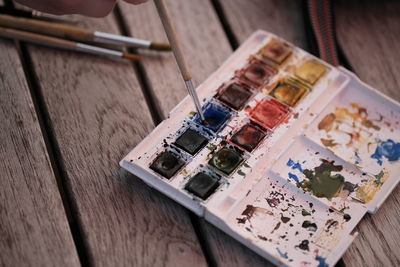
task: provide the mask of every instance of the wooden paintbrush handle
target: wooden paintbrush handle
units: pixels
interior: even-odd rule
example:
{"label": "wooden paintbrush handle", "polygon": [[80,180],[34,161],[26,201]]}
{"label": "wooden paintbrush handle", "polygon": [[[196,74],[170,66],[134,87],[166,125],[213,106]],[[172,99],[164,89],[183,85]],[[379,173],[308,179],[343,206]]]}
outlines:
{"label": "wooden paintbrush handle", "polygon": [[155,5],[159,14],[161,20],[163,24],[168,38],[170,43],[178,65],[184,80],[187,81],[191,80],[191,75],[185,61],[180,43],[177,38],[177,35],[174,27],[172,24],[170,15],[167,10],[163,1],[164,0],[154,0]]}
{"label": "wooden paintbrush handle", "polygon": [[17,17],[1,14],[0,15],[0,26],[38,33],[46,35],[54,36],[56,37],[84,42],[93,42],[93,32],[89,30],[83,29],[77,27],[55,23],[48,22],[32,19]]}
{"label": "wooden paintbrush handle", "polygon": [[5,37],[19,40],[42,45],[70,50],[74,50],[75,46],[74,42],[57,38],[47,36],[29,32],[26,32],[14,29],[0,27],[0,37]]}

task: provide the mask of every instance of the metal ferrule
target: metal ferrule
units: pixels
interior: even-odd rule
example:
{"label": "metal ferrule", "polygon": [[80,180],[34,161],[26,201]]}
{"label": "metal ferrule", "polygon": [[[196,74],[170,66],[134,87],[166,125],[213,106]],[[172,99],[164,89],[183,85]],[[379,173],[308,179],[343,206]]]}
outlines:
{"label": "metal ferrule", "polygon": [[85,44],[81,43],[77,43],[76,48],[77,51],[85,52],[97,55],[114,56],[118,57],[122,57],[123,55],[123,53],[119,51],[103,48]]}
{"label": "metal ferrule", "polygon": [[117,45],[128,46],[138,48],[149,48],[151,44],[151,42],[150,41],[138,39],[130,37],[107,33],[96,31],[94,33],[94,41],[101,43],[112,44]]}
{"label": "metal ferrule", "polygon": [[197,111],[202,121],[206,120],[205,119],[200,103],[200,102],[197,95],[196,91],[192,82],[192,80],[187,80],[189,81],[185,81],[186,86],[188,90],[188,92],[191,97],[192,98],[195,105]]}

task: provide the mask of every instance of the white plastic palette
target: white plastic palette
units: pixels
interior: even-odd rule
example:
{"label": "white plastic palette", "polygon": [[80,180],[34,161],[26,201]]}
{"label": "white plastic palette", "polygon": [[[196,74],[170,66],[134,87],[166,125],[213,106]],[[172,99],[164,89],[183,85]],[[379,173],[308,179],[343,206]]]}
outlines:
{"label": "white plastic palette", "polygon": [[[351,232],[367,211],[375,211],[382,203],[397,184],[400,170],[400,106],[358,80],[355,75],[342,68],[336,68],[320,61],[302,50],[267,32],[257,31],[208,79],[196,89],[204,107],[216,106],[215,110],[228,113],[229,118],[218,130],[214,130],[198,121],[191,100],[187,97],[171,111],[169,118],[159,125],[121,161],[121,166],[136,175],[147,183],[215,225],[261,255],[278,265],[295,265],[326,266],[335,264],[350,244],[356,234]],[[216,97],[231,83],[254,58],[267,64],[276,73],[261,86],[252,85],[250,98],[242,108],[236,108],[239,104],[228,105]],[[306,92],[296,105],[282,102],[273,90],[289,78],[300,88],[306,88]],[[310,60],[326,66],[326,71],[319,79],[301,80],[296,70]],[[289,56],[285,55],[275,60],[262,59],[259,51],[274,42],[284,44],[291,52]],[[258,135],[252,135],[262,140],[245,148],[235,141],[234,136],[244,125],[249,124]],[[260,120],[258,107],[267,108],[269,103],[279,110],[278,115],[289,113],[272,126],[270,122]],[[181,143],[179,139],[189,129],[201,135],[201,139]],[[230,154],[229,160],[236,162],[231,167],[221,167],[219,158],[228,149]],[[157,162],[165,152],[178,160]],[[163,164],[171,165],[166,172],[158,169]],[[206,187],[198,184],[205,180],[209,181]]]}

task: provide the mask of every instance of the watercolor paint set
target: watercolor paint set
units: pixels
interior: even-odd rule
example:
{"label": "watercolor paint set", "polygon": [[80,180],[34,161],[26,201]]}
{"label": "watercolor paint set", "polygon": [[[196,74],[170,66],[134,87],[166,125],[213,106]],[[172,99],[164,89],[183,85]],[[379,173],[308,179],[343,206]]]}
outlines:
{"label": "watercolor paint set", "polygon": [[398,183],[400,171],[400,105],[362,82],[352,73],[342,68],[333,67],[273,34],[258,30],[215,72],[196,89],[202,103],[205,121],[200,119],[191,100],[188,96],[172,110],[168,118],[159,125],[121,161],[121,166],[147,183],[213,224],[267,259],[278,265],[331,266],[337,262],[356,236],[355,227],[367,212],[374,213]]}

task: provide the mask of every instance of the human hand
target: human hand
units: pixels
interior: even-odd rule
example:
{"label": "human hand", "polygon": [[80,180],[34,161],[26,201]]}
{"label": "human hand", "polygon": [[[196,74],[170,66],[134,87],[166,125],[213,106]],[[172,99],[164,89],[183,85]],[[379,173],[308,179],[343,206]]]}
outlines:
{"label": "human hand", "polygon": [[[102,17],[107,15],[113,8],[117,0],[15,0],[21,4],[43,12],[59,15],[70,14],[80,14],[93,17]],[[138,4],[146,2],[148,0],[123,0],[129,3]]]}

